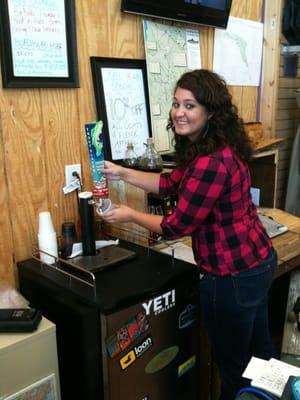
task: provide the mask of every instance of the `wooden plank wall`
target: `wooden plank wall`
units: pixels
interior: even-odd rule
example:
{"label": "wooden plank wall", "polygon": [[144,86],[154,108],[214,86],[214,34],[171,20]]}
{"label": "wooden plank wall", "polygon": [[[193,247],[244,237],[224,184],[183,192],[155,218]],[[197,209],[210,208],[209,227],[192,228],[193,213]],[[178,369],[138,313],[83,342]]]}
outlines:
{"label": "wooden plank wall", "polygon": [[264,52],[261,96],[260,119],[262,121],[264,137],[276,137],[285,139],[283,143],[279,146],[278,173],[276,200],[276,206],[284,209],[291,152],[293,141],[299,125],[300,116],[300,112],[296,104],[295,94],[294,90],[300,87],[300,65],[298,56],[298,72],[296,78],[288,78],[283,76],[283,69],[284,59],[281,53],[281,45],[287,42],[281,33],[281,24],[283,12],[285,4],[285,0],[278,1],[266,1],[265,7],[264,26]]}
{"label": "wooden plank wall", "polygon": [[[76,0],[77,41],[79,61],[80,89],[4,89],[0,86],[0,205],[0,280],[5,280],[13,285],[17,285],[15,265],[16,261],[30,257],[37,235],[37,220],[39,211],[50,210],[56,230],[59,234],[61,225],[64,221],[78,221],[77,199],[75,194],[63,195],[62,188],[64,184],[64,168],[66,164],[80,163],[82,166],[85,190],[91,189],[91,180],[88,156],[83,127],[85,123],[96,119],[96,112],[89,56],[105,56],[129,58],[144,58],[144,51],[141,18],[137,16],[124,15],[120,13],[120,0]],[[256,121],[258,88],[232,87],[232,94],[242,116],[247,121]],[[233,0],[231,15],[259,21],[262,13],[262,0]],[[141,209],[145,206],[143,194],[139,191],[133,191],[125,185],[116,185],[112,190],[113,199],[127,202]],[[199,28],[201,37],[201,53],[204,67],[211,68],[212,62],[214,29],[205,27]]]}
{"label": "wooden plank wall", "polygon": [[299,126],[300,126],[300,107],[298,106],[296,101],[295,90],[300,88],[300,67],[299,56],[298,59],[298,63],[297,76],[294,78],[288,77],[284,77],[284,57],[280,56],[280,70],[278,90],[278,95],[276,105],[276,111],[275,132],[277,137],[282,137],[286,140],[284,142],[280,147],[280,153],[278,173],[277,192],[277,207],[284,209],[289,169],[290,159],[293,142]]}
{"label": "wooden plank wall", "polygon": [[280,14],[278,40],[279,45],[277,49],[279,59],[278,66],[278,70],[276,80],[276,94],[273,96],[274,106],[273,110],[274,114],[273,119],[274,123],[273,130],[273,136],[280,137],[285,139],[280,147],[278,167],[278,175],[276,201],[278,208],[284,209],[289,169],[290,157],[294,139],[300,122],[300,107],[298,106],[296,101],[295,90],[300,88],[300,68],[299,55],[298,58],[298,65],[296,77],[288,77],[284,76],[284,68],[285,60],[281,53],[281,45],[288,43],[281,32],[281,23],[286,1],[282,0],[281,4],[277,4],[277,10]]}
{"label": "wooden plank wall", "polygon": [[261,86],[261,91],[259,113],[259,119],[262,123],[263,129],[263,134],[265,138],[275,137],[276,102],[278,89],[279,71],[280,45],[279,39],[281,29],[282,7],[282,0],[278,0],[276,1],[265,1],[264,16],[264,45]]}

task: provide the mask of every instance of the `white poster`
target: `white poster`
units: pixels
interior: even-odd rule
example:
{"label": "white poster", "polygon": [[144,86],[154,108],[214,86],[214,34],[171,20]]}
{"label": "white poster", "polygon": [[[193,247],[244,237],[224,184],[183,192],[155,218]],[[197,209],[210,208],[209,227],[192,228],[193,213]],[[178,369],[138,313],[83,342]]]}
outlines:
{"label": "white poster", "polygon": [[229,85],[236,86],[259,86],[260,80],[261,65],[262,59],[263,33],[263,24],[255,21],[231,17],[230,16],[226,30],[220,29],[215,29],[213,67],[213,71],[222,76]]}
{"label": "white poster", "polygon": [[122,68],[101,68],[107,118],[109,131],[112,160],[116,160],[123,159],[129,141],[133,144],[135,153],[140,156],[144,153],[145,149],[144,144],[149,136],[146,102],[144,88],[143,77],[143,73],[141,69]]}

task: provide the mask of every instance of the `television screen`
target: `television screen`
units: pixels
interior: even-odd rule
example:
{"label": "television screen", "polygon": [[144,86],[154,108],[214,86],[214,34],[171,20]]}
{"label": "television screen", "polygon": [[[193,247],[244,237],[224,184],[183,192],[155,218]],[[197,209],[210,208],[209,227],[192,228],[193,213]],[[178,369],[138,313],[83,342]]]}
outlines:
{"label": "television screen", "polygon": [[173,20],[222,28],[226,28],[230,11],[232,0],[122,0],[121,5],[121,11],[131,13],[167,19]]}

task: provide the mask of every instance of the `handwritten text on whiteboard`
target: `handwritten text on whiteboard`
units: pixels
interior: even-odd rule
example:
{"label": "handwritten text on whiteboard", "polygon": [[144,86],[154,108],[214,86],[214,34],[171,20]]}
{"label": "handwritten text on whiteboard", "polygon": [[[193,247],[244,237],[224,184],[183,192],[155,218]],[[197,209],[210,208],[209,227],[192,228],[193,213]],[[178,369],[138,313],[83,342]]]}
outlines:
{"label": "handwritten text on whiteboard", "polygon": [[128,142],[132,143],[134,147],[135,153],[139,156],[143,154],[145,150],[144,144],[149,136],[146,102],[144,88],[142,70],[138,69],[114,68],[102,68],[101,70],[104,90],[106,111],[107,115],[112,156],[113,160],[123,159]]}
{"label": "handwritten text on whiteboard", "polygon": [[65,13],[64,0],[9,0],[8,4],[11,34],[11,38],[13,62],[13,72],[16,77],[59,77],[61,78],[69,76],[68,67],[66,34]]}

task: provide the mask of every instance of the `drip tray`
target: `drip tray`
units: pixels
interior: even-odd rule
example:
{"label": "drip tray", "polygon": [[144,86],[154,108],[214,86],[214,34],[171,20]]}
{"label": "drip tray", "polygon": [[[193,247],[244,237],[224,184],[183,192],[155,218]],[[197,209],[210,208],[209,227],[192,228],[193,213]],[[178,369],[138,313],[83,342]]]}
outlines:
{"label": "drip tray", "polygon": [[131,259],[135,257],[136,253],[118,246],[109,246],[101,249],[96,255],[90,256],[77,256],[72,259],[72,263],[77,265],[81,267],[90,272],[94,272],[105,269],[109,267],[117,264],[125,260]]}

